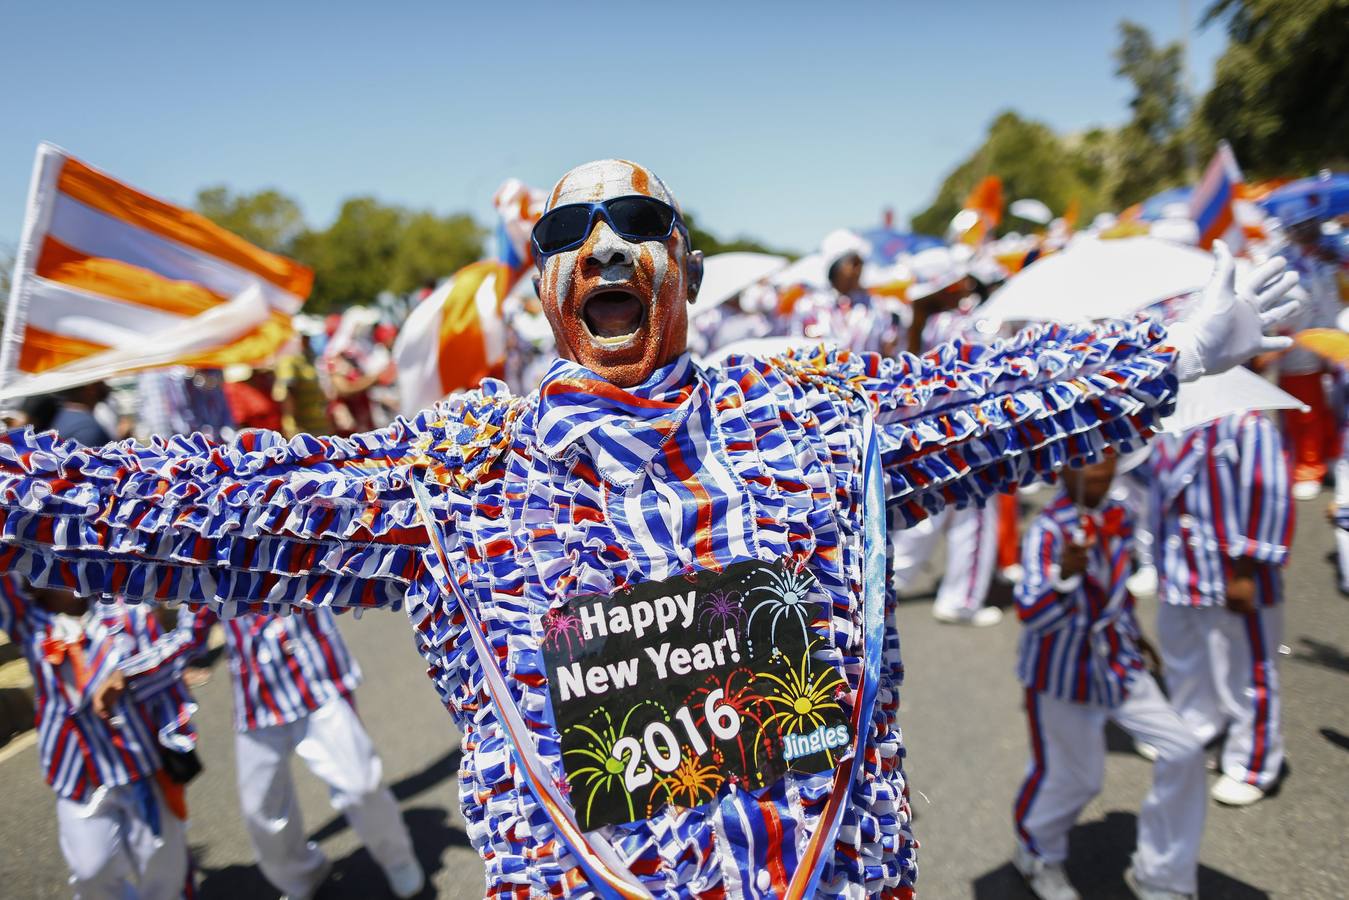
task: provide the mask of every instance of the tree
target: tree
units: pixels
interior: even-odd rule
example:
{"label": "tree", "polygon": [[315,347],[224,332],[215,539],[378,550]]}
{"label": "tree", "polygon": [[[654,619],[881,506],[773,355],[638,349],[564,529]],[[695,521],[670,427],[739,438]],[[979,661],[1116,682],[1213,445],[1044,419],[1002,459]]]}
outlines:
{"label": "tree", "polygon": [[698,225],[693,213],[684,212],[683,218],[688,229],[692,246],[706,255],[729,252],[755,252],[790,256],[794,255],[770,248],[755,239],[743,235],[729,240],[723,240]]}
{"label": "tree", "polygon": [[1187,181],[1185,149],[1186,102],[1182,84],[1183,52],[1179,42],[1157,47],[1146,28],[1125,20],[1120,25],[1121,41],[1114,54],[1117,65],[1116,74],[1133,82],[1134,94],[1129,104],[1132,114],[1130,121],[1120,129],[1115,138],[1115,164],[1110,186],[1110,198],[1118,208],[1143,200],[1161,190]]}
{"label": "tree", "polygon": [[[1102,209],[1101,178],[1106,162],[1102,133],[1095,130],[1075,139],[1061,139],[1046,125],[1023,118],[1014,111],[1000,113],[992,123],[983,144],[949,174],[943,182],[933,203],[912,218],[912,227],[919,232],[942,236],[974,186],[987,175],[996,175],[1002,180],[1004,196],[1010,200],[1027,197],[1039,199],[1056,212],[1062,212],[1074,198],[1079,199],[1084,214],[1089,217]],[[1015,225],[1004,219],[1002,230],[1008,230]]]}
{"label": "tree", "polygon": [[338,311],[351,305],[371,303],[382,290],[408,291],[429,279],[448,275],[482,255],[482,229],[467,215],[438,216],[428,212],[411,212],[399,206],[387,205],[372,197],[357,197],[345,201],[335,222],[327,230],[303,232],[292,242],[293,257],[314,269],[315,285],[307,309],[312,312]]}
{"label": "tree", "polygon": [[269,189],[250,194],[234,194],[226,186],[218,185],[198,191],[195,203],[197,211],[228,230],[269,251],[280,253],[287,253],[295,239],[306,229],[301,209],[296,201],[274,189]]}
{"label": "tree", "polygon": [[398,293],[405,293],[426,282],[452,273],[481,257],[484,232],[469,215],[459,214],[440,217],[427,211],[407,215],[391,265],[388,288]]}
{"label": "tree", "polygon": [[13,271],[15,260],[15,253],[8,247],[0,245],[0,310],[7,303],[12,283]]}
{"label": "tree", "polygon": [[1225,21],[1230,44],[1217,62],[1214,84],[1199,106],[1197,118],[1211,140],[1227,138],[1243,168],[1261,175],[1296,174],[1349,161],[1349,2],[1344,0],[1218,0],[1205,12],[1204,25]]}
{"label": "tree", "polygon": [[373,197],[357,197],[346,200],[333,224],[324,231],[307,231],[298,236],[293,245],[294,257],[313,268],[315,277],[314,289],[307,307],[312,313],[340,310],[352,305],[371,302],[379,292],[388,288],[392,279],[392,268],[403,224],[403,211],[396,207],[383,205]]}

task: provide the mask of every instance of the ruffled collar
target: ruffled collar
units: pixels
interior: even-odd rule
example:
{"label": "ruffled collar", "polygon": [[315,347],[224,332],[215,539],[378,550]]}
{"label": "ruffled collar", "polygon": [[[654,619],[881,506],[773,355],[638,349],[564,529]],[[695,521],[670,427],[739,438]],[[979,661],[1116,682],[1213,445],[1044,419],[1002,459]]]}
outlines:
{"label": "ruffled collar", "polygon": [[537,408],[535,448],[549,458],[560,459],[575,443],[585,445],[602,478],[620,487],[627,487],[644,471],[668,439],[679,428],[706,394],[703,376],[687,352],[673,362],[655,371],[645,382],[630,388],[619,388],[576,362],[558,359],[541,382]]}

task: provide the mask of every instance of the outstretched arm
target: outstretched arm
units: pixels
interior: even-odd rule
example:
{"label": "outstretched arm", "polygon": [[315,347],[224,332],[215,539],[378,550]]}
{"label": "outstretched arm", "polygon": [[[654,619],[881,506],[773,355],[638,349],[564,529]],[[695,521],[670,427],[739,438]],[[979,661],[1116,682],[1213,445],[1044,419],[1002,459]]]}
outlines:
{"label": "outstretched arm", "polygon": [[37,585],[64,588],[86,596],[144,601],[205,603],[227,614],[290,605],[397,606],[421,566],[418,551],[425,541],[407,485],[417,451],[414,445],[429,423],[423,418],[350,438],[283,437],[272,432],[248,431],[229,443],[214,443],[194,434],[144,445],[129,441],[91,449],[58,440],[55,435],[16,431],[0,438],[0,568],[23,575]]}
{"label": "outstretched arm", "polygon": [[1233,262],[1225,246],[1216,246],[1218,262],[1213,278],[1190,317],[1169,334],[1161,325],[1142,319],[1083,327],[1045,325],[1026,329],[1010,340],[988,345],[952,342],[919,357],[907,353],[893,360],[843,355],[832,362],[870,397],[880,430],[888,498],[911,524],[951,504],[963,506],[1095,459],[1108,452],[1127,452],[1139,448],[1173,406],[1179,382],[1221,372],[1287,340],[1263,334],[1297,310],[1296,302],[1284,299],[1297,280],[1277,259],[1256,270],[1241,288],[1235,284]]}

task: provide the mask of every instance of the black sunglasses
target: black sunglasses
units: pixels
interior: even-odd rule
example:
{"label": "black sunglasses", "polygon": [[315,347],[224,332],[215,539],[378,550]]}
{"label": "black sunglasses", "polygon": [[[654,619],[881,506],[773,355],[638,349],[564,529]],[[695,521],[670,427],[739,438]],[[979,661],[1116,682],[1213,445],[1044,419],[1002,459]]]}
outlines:
{"label": "black sunglasses", "polygon": [[602,217],[618,235],[628,240],[639,241],[668,239],[677,224],[686,235],[680,215],[671,205],[651,197],[642,195],[627,195],[592,203],[575,203],[557,207],[544,214],[533,227],[531,238],[537,259],[541,262],[547,256],[573,249],[584,243],[597,216]]}

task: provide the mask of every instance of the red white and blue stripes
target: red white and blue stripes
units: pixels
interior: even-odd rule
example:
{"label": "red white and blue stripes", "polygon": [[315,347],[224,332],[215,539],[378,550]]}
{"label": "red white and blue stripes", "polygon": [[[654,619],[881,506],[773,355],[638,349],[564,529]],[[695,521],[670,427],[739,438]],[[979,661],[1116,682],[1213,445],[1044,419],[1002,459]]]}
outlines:
{"label": "red white and blue stripes", "polygon": [[1020,639],[1017,668],[1019,681],[1030,691],[1046,694],[1064,701],[1116,707],[1126,698],[1129,679],[1145,666],[1137,647],[1139,631],[1134,615],[1134,603],[1124,583],[1130,571],[1133,525],[1122,506],[1110,500],[1094,515],[1112,525],[1096,528],[1096,544],[1089,550],[1087,571],[1068,588],[1060,581],[1058,560],[1079,527],[1081,511],[1062,491],[1032,521],[1023,540],[1022,564],[1026,574],[1015,592],[1018,616],[1025,627]]}
{"label": "red white and blue stripes", "polygon": [[[485,860],[489,895],[585,893],[581,869],[512,761],[499,713],[485,698],[483,667],[464,631],[464,611],[437,584],[409,481],[425,478],[431,513],[444,530],[447,574],[477,611],[504,680],[554,778],[563,775],[539,646],[543,614],[571,597],[747,559],[790,560],[814,574],[820,657],[857,689],[864,673],[866,553],[865,422],[874,416],[884,492],[894,522],[913,522],[950,504],[966,505],[1118,446],[1140,443],[1173,402],[1175,383],[1161,328],[1140,322],[1080,330],[1048,326],[987,346],[958,343],[890,361],[855,353],[814,351],[766,361],[742,356],[706,371],[682,357],[640,386],[622,391],[575,364],[558,362],[537,394],[517,398],[493,380],[413,421],[347,440],[250,434],[232,444],[123,445],[85,452],[33,435],[12,435],[0,451],[1,551],[38,578],[100,592],[134,584],[137,599],[183,599],[235,613],[265,610],[266,604],[406,606],[430,675],[465,734],[460,793],[469,837]],[[776,897],[774,866],[787,872],[836,793],[831,776],[790,776],[758,797],[727,787],[715,805],[665,811],[606,833],[628,868],[655,895]],[[842,797],[841,822],[820,874],[818,895],[910,896],[917,871],[896,717],[899,664],[886,658],[855,779]],[[886,650],[898,649],[892,625],[887,623]]]}
{"label": "red white and blue stripes", "polygon": [[1177,436],[1168,435],[1158,441],[1152,462],[1160,495],[1155,531],[1161,556],[1159,563],[1160,598],[1167,603],[1194,606],[1222,605],[1235,560],[1244,557],[1261,564],[1256,567],[1256,605],[1269,606],[1282,601],[1282,580],[1278,569],[1286,563],[1294,525],[1294,507],[1291,499],[1289,462],[1278,429],[1260,412],[1251,412],[1225,417]]}
{"label": "red white and blue stripes", "polygon": [[[40,766],[45,779],[59,796],[79,803],[90,799],[100,787],[126,785],[153,776],[162,766],[160,745],[187,751],[196,741],[188,720],[195,707],[183,684],[175,678],[153,682],[130,678],[131,690],[114,704],[110,722],[99,718],[91,709],[92,689],[124,662],[149,649],[160,636],[158,625],[148,610],[117,603],[94,603],[90,613],[80,619],[55,615],[38,605],[11,575],[0,577],[0,627],[23,652],[33,675],[35,695],[35,716]],[[80,680],[75,678],[74,648],[63,655],[53,652],[53,641],[76,644],[83,663]]]}
{"label": "red white and blue stripes", "polygon": [[[247,731],[295,722],[340,696],[349,699],[362,680],[359,665],[349,653],[332,612],[327,608],[297,610],[288,616],[267,613],[240,616],[223,621],[234,704],[236,731]],[[210,608],[181,609],[178,628],[173,640],[180,643],[183,656],[190,657],[206,651],[209,630],[220,619]]]}

